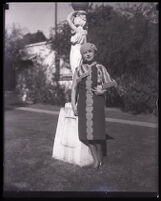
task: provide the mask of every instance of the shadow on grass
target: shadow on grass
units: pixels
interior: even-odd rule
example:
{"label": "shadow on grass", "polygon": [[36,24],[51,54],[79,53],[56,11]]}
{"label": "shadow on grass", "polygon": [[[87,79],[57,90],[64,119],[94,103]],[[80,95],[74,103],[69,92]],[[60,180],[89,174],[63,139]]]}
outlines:
{"label": "shadow on grass", "polygon": [[110,136],[110,135],[106,133],[106,139],[102,144],[102,148],[103,156],[106,156],[107,154],[107,146],[106,141],[109,140],[113,140],[114,138]]}
{"label": "shadow on grass", "polygon": [[107,134],[106,135],[106,140],[110,140],[114,139],[114,138]]}

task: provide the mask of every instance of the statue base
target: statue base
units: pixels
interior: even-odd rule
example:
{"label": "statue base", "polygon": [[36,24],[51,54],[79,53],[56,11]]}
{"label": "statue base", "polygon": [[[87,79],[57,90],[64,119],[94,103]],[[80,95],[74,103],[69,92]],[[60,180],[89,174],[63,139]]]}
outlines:
{"label": "statue base", "polygon": [[54,141],[52,157],[59,160],[70,163],[75,164],[80,166],[84,166],[89,165],[93,163],[93,158],[90,151],[88,147],[79,140],[78,131],[78,117],[74,116],[74,114],[72,108],[71,103],[66,103],[64,108],[61,108],[60,111],[58,119],[57,127]]}

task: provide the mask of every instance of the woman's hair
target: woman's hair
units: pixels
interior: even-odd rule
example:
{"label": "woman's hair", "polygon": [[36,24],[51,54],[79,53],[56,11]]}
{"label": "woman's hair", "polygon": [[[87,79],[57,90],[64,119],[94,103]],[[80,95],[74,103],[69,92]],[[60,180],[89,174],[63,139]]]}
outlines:
{"label": "woman's hair", "polygon": [[90,50],[94,50],[94,51],[96,55],[97,49],[97,47],[92,43],[86,43],[82,45],[80,49],[80,53],[83,54],[85,51]]}

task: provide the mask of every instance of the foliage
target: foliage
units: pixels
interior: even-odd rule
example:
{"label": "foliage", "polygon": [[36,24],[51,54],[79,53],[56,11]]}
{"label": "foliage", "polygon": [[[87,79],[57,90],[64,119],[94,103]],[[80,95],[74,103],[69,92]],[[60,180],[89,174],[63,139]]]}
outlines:
{"label": "foliage", "polygon": [[36,43],[46,41],[47,39],[43,33],[43,32],[38,30],[36,33],[28,33],[23,36],[23,41],[25,45],[28,44]]}
{"label": "foliage", "polygon": [[5,31],[5,60],[6,62],[9,58],[12,62],[12,63],[16,64],[19,60],[20,56],[19,50],[24,47],[24,44],[22,40],[24,34],[23,33],[23,29],[19,26],[15,24],[12,24],[11,28],[9,29],[11,30],[7,29]]}
{"label": "foliage", "polygon": [[22,39],[24,34],[23,33],[24,30],[19,26],[16,24],[12,24],[12,26],[5,29],[5,33],[4,40],[5,38],[4,45],[4,85],[5,89],[10,90],[14,90],[15,88],[16,81],[15,77],[16,69],[18,63],[20,59],[20,54],[19,50],[24,47],[24,45],[21,39]]}
{"label": "foliage", "polygon": [[26,102],[39,103],[45,103],[55,105],[64,105],[66,101],[67,98],[65,92],[65,88],[55,83],[56,84],[48,83],[46,80],[46,76],[45,67],[39,65],[35,63],[36,64],[27,67],[20,72],[18,72],[19,78],[18,76],[17,91],[21,97],[24,97],[26,93]]}
{"label": "foliage", "polygon": [[50,39],[53,43],[53,44],[52,48],[58,52],[61,56],[64,56],[69,57],[70,49],[70,39],[71,31],[69,26],[66,21],[62,21],[64,22],[59,23],[57,27],[57,35],[54,35],[56,34],[52,32],[52,31],[51,29],[50,35]]}
{"label": "foliage", "polygon": [[[119,93],[123,102],[123,110],[128,111],[130,111],[136,114],[144,112],[147,113],[152,113],[157,114],[157,107],[156,105],[158,97],[158,87],[157,83],[154,79],[150,79],[148,81],[140,80],[135,81],[133,78],[134,77],[129,77],[123,76],[118,82],[120,86],[121,89],[122,87],[121,93]],[[152,75],[151,75],[151,78],[154,76]]]}
{"label": "foliage", "polygon": [[118,92],[116,88],[112,87],[113,88],[108,89],[105,95],[106,99],[106,106],[109,107],[123,107],[124,105],[123,99],[122,98]]}
{"label": "foliage", "polygon": [[118,10],[122,13],[120,14],[122,14],[129,18],[131,18],[138,14],[139,13],[141,13],[145,18],[145,19],[149,20],[149,21],[154,23],[158,23],[158,11],[159,7],[158,9],[159,3],[157,2],[147,2],[149,3],[144,2],[140,2],[134,3],[135,2],[131,3],[124,3],[124,4],[123,8],[120,3]]}
{"label": "foliage", "polygon": [[18,25],[13,23],[11,27],[7,27],[5,30],[5,46],[4,51],[5,49],[4,56],[4,62],[5,82],[5,89],[15,90],[16,80],[15,78],[21,61],[22,55],[20,51],[21,50],[23,49],[26,44],[31,43],[38,42],[46,40],[46,39],[42,32],[41,31],[37,31],[37,33],[33,34],[27,33],[29,34],[24,34],[24,33],[26,30]]}
{"label": "foliage", "polygon": [[15,66],[17,66],[17,63],[20,61],[21,57],[20,50],[23,49],[26,44],[40,42],[46,40],[46,38],[42,32],[38,30],[36,33],[32,34],[28,33],[29,34],[24,34],[24,30],[18,25],[13,23],[10,29],[11,30],[7,29],[5,31],[5,60],[9,59],[7,58],[11,59],[12,63],[14,63]]}
{"label": "foliage", "polygon": [[[89,12],[88,17],[88,21],[89,31],[88,35],[89,41],[95,43],[98,48],[98,52],[97,57],[99,62],[106,66],[107,70],[118,83],[118,90],[110,90],[108,93],[107,105],[112,105],[114,106],[121,105],[123,109],[138,112],[153,112],[156,108],[156,101],[158,97],[158,86],[157,88],[158,78],[157,76],[158,72],[158,27],[156,23],[153,23],[152,17],[147,18],[145,12],[147,8],[151,8],[151,4],[143,9],[141,9],[143,5],[141,4],[137,7],[131,7],[129,11],[133,14],[131,18],[124,14],[128,7],[122,7],[121,12],[112,9],[111,7],[107,6],[96,7]],[[119,93],[121,97],[117,97]],[[155,14],[155,20],[156,18],[156,12]],[[119,100],[120,104],[117,104]]]}

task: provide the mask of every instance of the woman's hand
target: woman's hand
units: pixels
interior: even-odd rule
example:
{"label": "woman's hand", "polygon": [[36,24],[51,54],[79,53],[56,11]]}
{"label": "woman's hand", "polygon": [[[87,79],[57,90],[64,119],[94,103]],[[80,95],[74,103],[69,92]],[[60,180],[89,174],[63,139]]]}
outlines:
{"label": "woman's hand", "polygon": [[99,87],[95,87],[95,88],[91,90],[97,95],[103,95],[104,94],[106,90],[103,90],[103,89]]}

